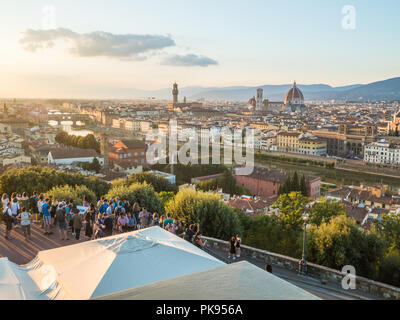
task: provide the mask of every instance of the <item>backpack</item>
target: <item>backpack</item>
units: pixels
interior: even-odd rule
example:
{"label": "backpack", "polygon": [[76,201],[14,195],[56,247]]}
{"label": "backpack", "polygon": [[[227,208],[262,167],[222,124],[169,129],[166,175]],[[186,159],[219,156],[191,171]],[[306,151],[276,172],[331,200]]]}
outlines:
{"label": "backpack", "polygon": [[65,217],[64,210],[62,210],[58,209],[57,211],[56,209],[56,220],[59,222],[65,222]]}

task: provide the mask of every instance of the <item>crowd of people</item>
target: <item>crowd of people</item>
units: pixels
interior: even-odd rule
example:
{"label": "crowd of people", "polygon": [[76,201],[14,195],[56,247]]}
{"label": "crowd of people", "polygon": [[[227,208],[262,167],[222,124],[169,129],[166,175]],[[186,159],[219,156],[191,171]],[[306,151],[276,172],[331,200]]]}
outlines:
{"label": "crowd of people", "polygon": [[44,235],[53,234],[53,230],[58,229],[60,240],[69,240],[69,233],[79,241],[82,230],[87,240],[102,238],[115,234],[138,230],[152,226],[158,226],[185,239],[200,248],[204,248],[206,241],[202,241],[202,235],[198,224],[187,225],[183,220],[179,222],[168,214],[159,214],[140,207],[136,202],[132,204],[128,201],[117,198],[113,199],[106,199],[102,196],[97,204],[91,203],[87,197],[83,198],[82,204],[77,205],[73,200],[60,200],[35,192],[29,197],[24,193],[14,193],[10,196],[4,193],[2,197],[3,211],[3,219],[6,225],[5,238],[10,241],[13,228],[21,228],[27,241],[31,239],[31,223],[36,220],[44,231]]}

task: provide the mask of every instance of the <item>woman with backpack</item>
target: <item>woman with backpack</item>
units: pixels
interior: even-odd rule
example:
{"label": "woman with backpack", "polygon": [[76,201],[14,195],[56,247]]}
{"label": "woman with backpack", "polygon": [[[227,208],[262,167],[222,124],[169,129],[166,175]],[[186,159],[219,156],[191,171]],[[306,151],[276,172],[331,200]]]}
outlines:
{"label": "woman with backpack", "polygon": [[232,258],[234,261],[236,258],[236,241],[235,237],[232,236],[229,242],[229,253],[228,258]]}

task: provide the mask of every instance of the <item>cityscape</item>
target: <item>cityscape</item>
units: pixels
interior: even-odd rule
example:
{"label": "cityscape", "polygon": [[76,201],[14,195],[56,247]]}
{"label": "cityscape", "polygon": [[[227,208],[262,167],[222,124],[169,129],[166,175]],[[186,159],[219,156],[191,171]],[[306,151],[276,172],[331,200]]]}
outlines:
{"label": "cityscape", "polygon": [[[288,0],[278,4],[255,0],[245,4],[232,4],[226,17],[226,27],[238,34],[235,41],[217,19],[227,1],[210,5],[211,13],[193,2],[181,7],[188,16],[164,29],[167,13],[175,20],[179,14],[159,1],[111,4],[101,0],[85,24],[65,17],[75,13],[78,20],[90,7],[83,4],[69,5],[54,1],[26,5],[23,25],[12,24],[9,20],[18,9],[16,4],[5,5],[10,30],[3,41],[9,52],[0,54],[4,71],[0,79],[0,190],[3,199],[0,220],[0,284],[0,300],[155,300],[153,315],[187,316],[198,312],[204,317],[210,310],[168,306],[159,302],[194,300],[400,300],[400,73],[397,55],[399,45],[386,37],[399,23],[378,19],[372,44],[386,49],[364,52],[372,12],[379,9],[394,17],[399,4],[391,0],[384,4],[355,1],[353,5],[301,4]],[[266,12],[281,12],[291,6],[306,16],[313,5],[322,30],[298,20],[300,35],[288,42],[296,25],[291,21],[284,26]],[[236,28],[236,17],[253,11],[255,6],[273,21],[250,21],[240,30]],[[219,303],[212,312],[243,315],[243,303]],[[316,47],[330,44],[323,33],[337,42],[331,52],[315,52]],[[248,44],[262,34],[266,36],[257,47]],[[197,11],[210,26],[202,25],[192,10]],[[103,12],[109,12],[109,19],[101,19]],[[268,28],[275,23],[275,36]]]}

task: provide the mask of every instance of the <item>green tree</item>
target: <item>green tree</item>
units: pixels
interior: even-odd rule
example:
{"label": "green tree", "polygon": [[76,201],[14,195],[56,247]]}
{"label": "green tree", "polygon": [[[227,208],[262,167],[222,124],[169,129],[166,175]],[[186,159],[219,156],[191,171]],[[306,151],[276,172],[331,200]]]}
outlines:
{"label": "green tree", "polygon": [[247,218],[251,221],[248,222],[242,219],[244,225],[246,225],[243,237],[243,243],[250,246],[293,257],[299,258],[301,254],[301,237],[302,233],[300,229],[291,226],[286,224],[276,216],[261,215],[256,217],[253,219]]}
{"label": "green tree", "polygon": [[169,192],[163,191],[161,192],[159,192],[158,195],[159,199],[160,199],[164,206],[165,207],[169,201],[173,200],[175,196],[175,193],[170,191]]}
{"label": "green tree", "polygon": [[49,167],[29,166],[20,169],[15,168],[7,171],[0,176],[0,192],[10,194],[14,192],[26,192],[31,195],[33,191],[42,192],[46,192],[56,186],[71,185],[69,186],[85,185],[91,190],[93,190],[98,198],[108,192],[110,187],[107,182],[93,176],[86,177],[80,174],[76,174],[63,171],[58,171]]}
{"label": "green tree", "polygon": [[54,200],[62,201],[63,200],[68,200],[72,199],[76,205],[81,205],[83,202],[84,195],[89,202],[96,202],[96,197],[95,193],[84,185],[72,187],[74,186],[65,185],[61,186],[54,187],[46,193],[47,197],[51,195]]}
{"label": "green tree", "polygon": [[164,213],[164,207],[161,201],[155,192],[153,186],[145,182],[143,183],[134,183],[128,186],[120,185],[115,186],[111,188],[104,198],[109,199],[113,199],[118,197],[122,200],[127,200],[131,203],[137,202],[140,207],[144,207],[148,210],[152,212],[156,212],[160,214]]}
{"label": "green tree", "polygon": [[310,225],[308,229],[307,246],[307,250],[308,260],[318,264],[332,268],[341,270],[344,265],[351,265],[356,266],[357,274],[366,277],[373,278],[377,276],[379,265],[383,257],[385,249],[384,242],[373,233],[363,231],[357,225],[354,219],[349,218],[344,215],[340,215],[331,219],[328,223],[322,223],[319,227],[315,225]]}
{"label": "green tree", "polygon": [[303,196],[308,196],[308,194],[306,182],[305,175],[303,174],[300,181],[300,192],[301,192]]}
{"label": "green tree", "polygon": [[302,217],[304,213],[305,207],[310,201],[310,198],[304,196],[299,192],[289,192],[291,193],[286,193],[279,196],[277,200],[272,207],[278,208],[280,213],[279,218],[285,223],[294,227],[300,227],[303,223]]}
{"label": "green tree", "polygon": [[318,226],[325,222],[325,223],[329,222],[331,218],[340,215],[346,215],[346,211],[343,205],[340,203],[338,201],[324,198],[321,198],[320,201],[315,203],[312,207],[309,213],[310,223],[314,224]]}
{"label": "green tree", "polygon": [[177,192],[177,186],[172,184],[165,178],[149,172],[142,172],[140,173],[135,173],[129,176],[127,180],[126,181],[126,185],[129,185],[133,183],[141,183],[145,182],[153,186],[155,191],[157,192],[168,191]]}
{"label": "green tree", "polygon": [[393,250],[386,255],[383,260],[380,266],[379,271],[379,275],[378,280],[385,283],[400,287],[400,250]]}
{"label": "green tree", "polygon": [[172,217],[181,221],[184,221],[190,224],[199,223],[200,229],[204,235],[226,240],[236,234],[241,232],[240,221],[234,209],[223,202],[219,196],[207,194],[201,191],[185,190],[180,190],[173,200],[166,205],[166,211],[170,213]]}
{"label": "green tree", "polygon": [[390,214],[381,215],[381,221],[376,223],[377,230],[379,234],[385,241],[387,245],[389,251],[392,250],[400,250],[400,215],[393,213],[388,213]]}

